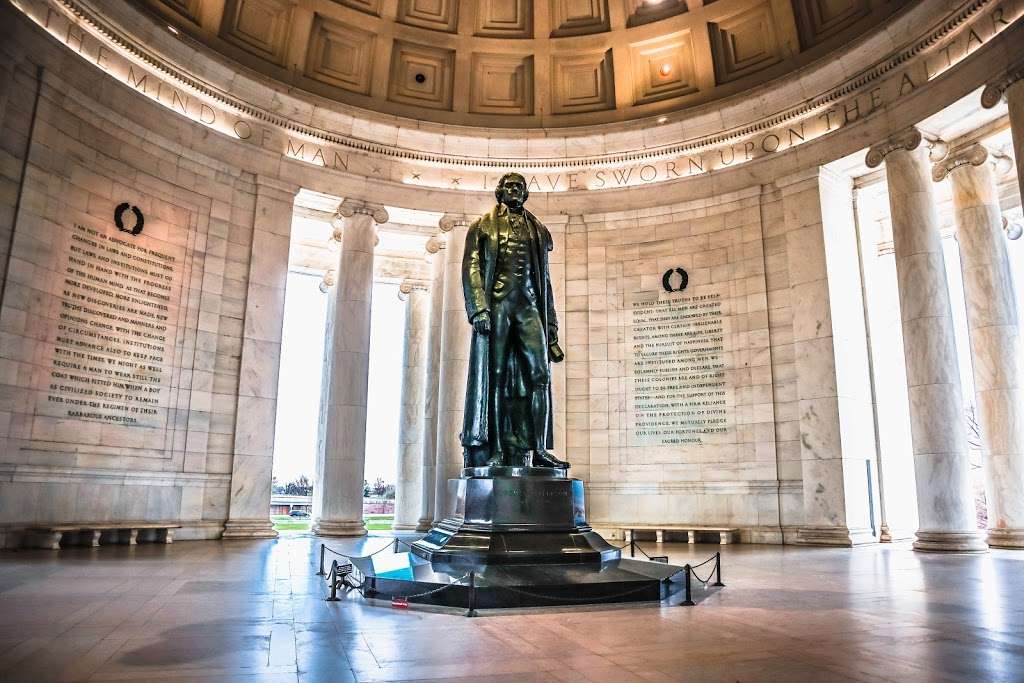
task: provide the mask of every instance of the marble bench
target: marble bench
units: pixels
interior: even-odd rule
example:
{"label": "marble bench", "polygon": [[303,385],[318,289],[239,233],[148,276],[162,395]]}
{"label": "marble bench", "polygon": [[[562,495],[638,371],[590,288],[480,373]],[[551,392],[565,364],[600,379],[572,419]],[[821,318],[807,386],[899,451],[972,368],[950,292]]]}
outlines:
{"label": "marble bench", "polygon": [[133,545],[146,542],[168,544],[173,542],[174,530],[180,528],[180,524],[140,522],[106,523],[85,523],[27,526],[22,532],[21,547],[32,548],[60,549],[62,540],[67,545],[94,547],[102,545]]}
{"label": "marble bench", "polygon": [[718,533],[720,545],[734,543],[739,533],[739,528],[685,525],[633,525],[622,528],[626,542],[632,542],[634,531],[655,531],[656,543],[662,543],[664,539],[664,531],[688,532],[688,543],[696,543],[696,534],[701,533]]}

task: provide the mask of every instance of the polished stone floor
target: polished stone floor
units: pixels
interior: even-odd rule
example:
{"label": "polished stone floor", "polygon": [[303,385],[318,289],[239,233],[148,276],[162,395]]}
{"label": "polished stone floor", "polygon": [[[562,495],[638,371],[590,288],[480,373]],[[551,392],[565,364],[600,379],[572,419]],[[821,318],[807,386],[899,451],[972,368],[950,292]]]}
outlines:
{"label": "polished stone floor", "polygon": [[[43,682],[80,680],[367,681],[411,680],[604,681],[847,681],[1024,680],[1024,552],[996,551],[983,556],[943,556],[914,553],[905,545],[864,547],[853,550],[741,545],[723,547],[724,590],[698,594],[696,607],[645,605],[608,608],[561,608],[485,614],[474,620],[455,613],[367,604],[358,598],[336,603],[323,602],[324,583],[314,575],[318,539],[296,534],[275,541],[183,542],[170,545],[0,553],[0,680]],[[708,556],[719,546],[643,543],[679,564]],[[335,540],[333,547],[355,551],[381,548],[389,539],[374,537],[358,541]]]}

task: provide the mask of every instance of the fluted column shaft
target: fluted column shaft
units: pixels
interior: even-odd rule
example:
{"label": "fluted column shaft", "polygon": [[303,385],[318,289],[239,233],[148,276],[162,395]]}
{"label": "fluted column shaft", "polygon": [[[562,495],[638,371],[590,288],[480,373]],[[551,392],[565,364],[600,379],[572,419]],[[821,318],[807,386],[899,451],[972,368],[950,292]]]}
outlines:
{"label": "fluted column shaft", "polygon": [[988,542],[990,546],[1024,548],[1024,409],[1020,402],[1021,376],[1019,362],[1021,349],[1017,302],[1005,240],[994,172],[983,147],[974,146],[936,170],[936,176],[948,173],[952,186],[973,364],[976,397],[986,454],[988,521]]}
{"label": "fluted column shaft", "polygon": [[339,208],[339,213],[345,217],[336,285],[329,292],[325,359],[323,451],[318,460],[315,533],[328,536],[358,536],[366,533],[362,510],[372,294],[374,249],[376,241],[376,224],[387,222],[387,214],[381,206],[346,200]]}
{"label": "fluted column shaft", "polygon": [[448,237],[445,260],[444,288],[440,351],[435,484],[435,522],[447,515],[446,495],[447,479],[460,477],[463,462],[463,452],[459,435],[462,430],[471,338],[471,328],[467,320],[462,287],[462,261],[469,224],[464,220],[458,220]]}
{"label": "fluted column shaft", "polygon": [[440,334],[442,325],[445,264],[445,239],[439,235],[428,240],[427,248],[431,263],[431,272],[428,337],[424,387],[421,494],[420,503],[420,516],[417,526],[418,531],[429,531],[434,519],[436,478],[436,446],[438,414],[439,369],[441,344]]}
{"label": "fluted column shaft", "polygon": [[400,290],[406,298],[406,305],[401,406],[395,510],[393,530],[415,530],[420,519],[423,478],[424,405],[428,348],[427,343],[430,298],[425,286],[403,282]]}
{"label": "fluted column shaft", "polygon": [[872,167],[885,160],[902,323],[920,527],[913,548],[928,551],[978,551],[986,549],[975,530],[974,508],[969,479],[969,462],[951,308],[942,248],[925,149],[920,147],[921,135],[914,129],[869,150],[868,163]]}

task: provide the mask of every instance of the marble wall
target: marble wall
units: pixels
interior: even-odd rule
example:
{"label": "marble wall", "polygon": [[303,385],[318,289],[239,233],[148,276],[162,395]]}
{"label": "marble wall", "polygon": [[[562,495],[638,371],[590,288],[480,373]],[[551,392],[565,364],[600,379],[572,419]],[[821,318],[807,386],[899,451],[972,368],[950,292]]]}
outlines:
{"label": "marble wall", "polygon": [[[268,334],[252,327],[252,312],[269,297],[253,295],[250,279],[254,260],[280,251],[252,248],[257,206],[257,176],[241,167],[190,153],[171,137],[164,138],[96,103],[95,97],[137,106],[136,97],[102,78],[70,88],[57,69],[44,69],[38,82],[34,68],[26,70],[22,43],[4,42],[3,152],[5,229],[13,225],[13,239],[0,240],[11,249],[0,314],[0,528],[45,522],[149,520],[182,524],[178,538],[218,537],[228,515],[240,388],[259,386],[265,358],[256,359],[248,376],[239,376],[246,339]],[[138,208],[145,220],[138,236],[117,229],[114,210],[123,202]],[[154,270],[145,265],[163,258],[174,259],[165,288],[154,288]],[[19,151],[26,148],[30,129],[31,146],[21,183]],[[153,306],[164,315],[140,326]],[[138,222],[129,209],[121,220],[130,228]],[[30,114],[36,87],[40,94],[34,121]],[[269,390],[276,393],[276,375]]]}
{"label": "marble wall", "polygon": [[[652,209],[587,215],[568,223],[566,237],[567,456],[588,479],[590,517],[595,526],[612,528],[624,522],[726,525],[742,527],[746,540],[780,541],[779,503],[799,508],[799,492],[789,483],[780,484],[778,439],[773,392],[772,348],[770,341],[764,228],[760,187],[748,191]],[[693,331],[684,318],[715,324],[703,311],[721,309],[721,351],[705,334],[679,347],[654,348],[644,366],[637,364],[641,337],[672,336],[671,326]],[[681,380],[662,391],[648,390],[641,377],[667,364]],[[684,291],[666,292],[662,276],[678,267],[689,275]],[[670,320],[648,335],[650,314],[641,310],[669,311]],[[705,384],[713,384],[714,409],[696,411],[678,404],[709,402]],[[711,355],[694,358],[687,346],[712,349]],[[668,283],[675,290],[682,284],[678,273]],[[653,403],[657,409],[642,416],[639,411]],[[725,368],[709,372],[718,359]]]}

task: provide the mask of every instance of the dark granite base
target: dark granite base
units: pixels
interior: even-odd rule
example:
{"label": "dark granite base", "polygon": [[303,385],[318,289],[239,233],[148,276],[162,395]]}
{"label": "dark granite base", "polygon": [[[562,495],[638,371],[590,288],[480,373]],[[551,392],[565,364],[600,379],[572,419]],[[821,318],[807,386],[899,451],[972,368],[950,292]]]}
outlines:
{"label": "dark granite base", "polygon": [[406,598],[410,603],[465,608],[470,606],[470,571],[475,589],[475,608],[500,608],[619,603],[626,602],[661,601],[682,590],[682,568],[665,564],[626,559],[594,564],[490,565],[473,569],[428,562],[410,552],[384,553],[351,561],[364,576],[364,597],[387,599]]}
{"label": "dark granite base", "polygon": [[600,535],[584,526],[569,531],[547,532],[497,532],[471,528],[454,520],[446,520],[431,529],[427,535],[413,544],[413,552],[421,558],[432,562],[460,566],[525,564],[597,564],[617,560],[620,556],[620,550],[606,542]]}
{"label": "dark granite base", "polygon": [[413,544],[413,552],[424,560],[464,566],[490,564],[498,565],[551,563],[556,564],[602,563],[619,559],[619,551],[590,528],[585,519],[583,482],[579,480],[567,478],[564,471],[541,468],[520,468],[517,475],[487,476],[498,468],[469,468],[463,478],[448,480],[446,518],[432,528],[426,536]]}

